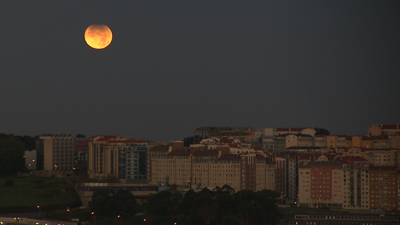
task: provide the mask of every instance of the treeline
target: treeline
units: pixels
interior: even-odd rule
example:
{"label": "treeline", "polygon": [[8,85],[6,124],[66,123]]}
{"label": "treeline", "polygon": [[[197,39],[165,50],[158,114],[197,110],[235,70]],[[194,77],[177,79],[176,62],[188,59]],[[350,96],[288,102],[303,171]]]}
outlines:
{"label": "treeline", "polygon": [[0,133],[0,140],[7,139],[13,139],[13,140],[22,142],[24,145],[25,150],[35,150],[36,148],[36,142],[39,138],[39,136],[30,136],[26,135],[22,136],[12,134]]}
{"label": "treeline", "polygon": [[24,150],[30,150],[35,149],[36,137],[26,136],[18,136],[11,134],[7,134],[1,133],[0,136],[0,177],[14,175],[19,172],[23,172],[26,171],[25,161],[24,156]]}
{"label": "treeline", "polygon": [[[213,191],[205,188],[197,193],[191,189],[184,194],[178,191],[174,192],[168,190],[157,193],[152,196],[144,207],[144,211],[148,224],[155,223],[162,221],[175,221],[179,224],[201,225],[205,224],[210,225],[219,225],[236,223],[250,225],[270,225],[279,223],[280,213],[274,201],[280,196],[279,192],[268,190],[256,191],[244,190],[236,192],[229,185],[225,185],[221,188],[217,186]],[[134,215],[135,210],[133,198],[133,195],[129,195],[130,191],[122,190],[115,192],[110,189],[94,192],[92,201],[90,205],[91,209],[97,215],[101,216]]]}

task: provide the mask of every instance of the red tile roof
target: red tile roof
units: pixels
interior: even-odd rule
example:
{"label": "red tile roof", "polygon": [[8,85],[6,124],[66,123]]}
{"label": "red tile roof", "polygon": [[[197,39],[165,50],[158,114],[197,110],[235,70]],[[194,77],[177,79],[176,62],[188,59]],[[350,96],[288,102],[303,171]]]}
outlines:
{"label": "red tile roof", "polygon": [[152,151],[168,151],[169,149],[169,147],[165,145],[162,145],[158,146],[154,146],[149,150]]}
{"label": "red tile roof", "polygon": [[258,154],[256,154],[256,158],[259,159],[266,159],[266,157],[262,155]]}
{"label": "red tile roof", "polygon": [[95,140],[96,141],[100,141],[98,142],[103,141],[108,141],[116,138],[116,136],[102,136],[102,137]]}
{"label": "red tile roof", "polygon": [[240,144],[238,143],[234,144],[229,144],[230,147],[235,148],[239,148],[240,146]]}
{"label": "red tile roof", "polygon": [[234,139],[230,138],[222,138],[221,140],[220,138],[220,143],[224,143],[229,144],[233,143]]}
{"label": "red tile roof", "polygon": [[400,124],[377,124],[380,128],[385,129],[400,129]]}
{"label": "red tile roof", "polygon": [[218,156],[219,152],[214,150],[198,150],[194,152],[193,151],[193,156]]}
{"label": "red tile roof", "polygon": [[378,136],[372,136],[371,135],[370,140],[388,140],[389,139],[388,135],[380,135]]}
{"label": "red tile roof", "polygon": [[111,140],[107,141],[107,143],[147,143],[146,141],[142,140]]}
{"label": "red tile roof", "polygon": [[358,156],[347,156],[345,157],[338,157],[333,161],[338,162],[340,162],[350,164],[352,164],[356,162],[370,162],[366,159]]}

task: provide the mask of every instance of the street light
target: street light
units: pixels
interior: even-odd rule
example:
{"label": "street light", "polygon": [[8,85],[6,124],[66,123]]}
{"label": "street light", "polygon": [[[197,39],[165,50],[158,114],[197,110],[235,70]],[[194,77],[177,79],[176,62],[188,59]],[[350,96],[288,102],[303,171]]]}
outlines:
{"label": "street light", "polygon": [[69,220],[71,221],[72,220],[71,213],[72,213],[70,209],[68,208],[67,207],[67,212],[69,212]]}
{"label": "street light", "polygon": [[96,217],[94,212],[90,213],[93,215],[94,219],[94,225],[96,225]]}
{"label": "street light", "polygon": [[118,215],[118,217],[120,221],[120,225],[122,225],[122,219],[120,215]]}
{"label": "street light", "polygon": [[39,217],[38,217],[40,220],[41,211],[40,213],[41,210],[39,204],[37,207],[39,210]]}

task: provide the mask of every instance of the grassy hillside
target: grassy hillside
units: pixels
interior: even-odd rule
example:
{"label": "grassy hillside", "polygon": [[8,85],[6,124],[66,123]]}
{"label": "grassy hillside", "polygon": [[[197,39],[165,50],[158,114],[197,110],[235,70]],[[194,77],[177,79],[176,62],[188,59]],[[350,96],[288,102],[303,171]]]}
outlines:
{"label": "grassy hillside", "polygon": [[37,177],[31,178],[12,178],[13,182],[13,186],[6,186],[4,185],[7,179],[0,179],[0,207],[30,206],[35,206],[40,205],[40,206],[60,204],[64,204],[68,205],[76,203],[78,199],[71,179],[70,181],[58,178],[47,178]]}

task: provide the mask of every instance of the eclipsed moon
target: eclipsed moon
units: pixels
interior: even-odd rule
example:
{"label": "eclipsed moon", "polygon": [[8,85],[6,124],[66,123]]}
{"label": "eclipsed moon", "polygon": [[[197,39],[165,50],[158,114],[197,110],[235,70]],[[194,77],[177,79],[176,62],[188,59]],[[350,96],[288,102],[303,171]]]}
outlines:
{"label": "eclipsed moon", "polygon": [[105,25],[101,24],[93,24],[86,29],[84,36],[86,43],[91,47],[95,49],[103,49],[110,45],[111,42],[113,37],[112,33],[109,27]]}

